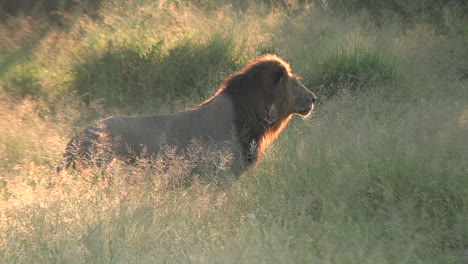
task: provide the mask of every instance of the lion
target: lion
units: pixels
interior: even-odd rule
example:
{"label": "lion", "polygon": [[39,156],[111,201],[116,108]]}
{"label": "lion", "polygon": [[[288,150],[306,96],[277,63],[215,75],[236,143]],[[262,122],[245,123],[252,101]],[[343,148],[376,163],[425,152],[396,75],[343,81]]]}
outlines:
{"label": "lion", "polygon": [[279,134],[285,127],[294,114],[307,116],[313,111],[316,95],[307,89],[292,72],[289,64],[276,55],[268,54],[255,59],[238,72],[231,75],[223,81],[218,91],[210,98],[196,108],[172,114],[141,116],[114,116],[98,121],[84,129],[71,139],[66,148],[63,166],[67,169],[71,166],[76,169],[77,163],[85,164],[104,152],[129,164],[140,158],[154,157],[161,154],[164,148],[161,142],[170,146],[174,146],[182,152],[187,149],[193,140],[201,142],[222,142],[224,147],[228,148],[233,157],[232,167],[241,168],[247,168],[256,163],[258,159],[268,145],[276,139]]}

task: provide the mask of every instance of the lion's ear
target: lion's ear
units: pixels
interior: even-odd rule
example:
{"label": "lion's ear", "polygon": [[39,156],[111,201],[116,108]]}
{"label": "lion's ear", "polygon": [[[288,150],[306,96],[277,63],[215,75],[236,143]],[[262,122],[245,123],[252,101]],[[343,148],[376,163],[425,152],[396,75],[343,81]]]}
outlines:
{"label": "lion's ear", "polygon": [[280,66],[276,71],[274,78],[275,78],[274,81],[275,79],[275,84],[276,84],[281,81],[281,80],[287,73],[286,74],[286,69],[282,66]]}

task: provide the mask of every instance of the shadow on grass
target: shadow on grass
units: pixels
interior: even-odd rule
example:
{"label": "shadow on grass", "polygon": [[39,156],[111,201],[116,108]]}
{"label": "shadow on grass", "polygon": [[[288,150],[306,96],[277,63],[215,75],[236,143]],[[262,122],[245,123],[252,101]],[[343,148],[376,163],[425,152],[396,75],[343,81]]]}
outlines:
{"label": "shadow on grass", "polygon": [[387,87],[397,80],[395,59],[368,48],[358,46],[351,49],[338,49],[324,56],[321,60],[316,71],[312,75],[310,87],[317,87],[317,93],[327,97],[332,97],[338,94],[341,90],[345,89],[351,92],[356,92],[377,87]]}
{"label": "shadow on grass", "polygon": [[39,74],[39,69],[34,65],[32,63],[35,50],[40,44],[42,40],[47,38],[52,31],[49,29],[40,29],[37,37],[31,37],[23,41],[20,46],[11,51],[3,51],[6,53],[0,55],[0,79],[3,85],[4,91],[5,91],[17,98],[24,98],[27,96],[34,96],[40,93],[41,89]]}
{"label": "shadow on grass", "polygon": [[160,41],[148,48],[124,47],[116,47],[110,41],[106,50],[96,56],[89,56],[85,62],[74,67],[75,80],[71,87],[81,95],[87,103],[97,99],[101,100],[106,106],[117,107],[132,105],[140,105],[153,102],[157,99],[170,101],[181,97],[206,99],[218,86],[219,82],[229,74],[240,68],[233,46],[233,40],[215,35],[208,41],[204,43],[191,39],[186,39],[167,49],[164,42]]}

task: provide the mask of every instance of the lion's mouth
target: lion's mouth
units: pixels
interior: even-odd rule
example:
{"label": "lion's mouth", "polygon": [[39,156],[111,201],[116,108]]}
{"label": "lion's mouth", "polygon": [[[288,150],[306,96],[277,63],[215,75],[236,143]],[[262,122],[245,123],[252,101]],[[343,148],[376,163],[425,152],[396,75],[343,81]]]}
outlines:
{"label": "lion's mouth", "polygon": [[311,105],[311,106],[300,111],[298,111],[298,114],[303,116],[306,117],[310,115],[313,111],[314,107],[314,104]]}

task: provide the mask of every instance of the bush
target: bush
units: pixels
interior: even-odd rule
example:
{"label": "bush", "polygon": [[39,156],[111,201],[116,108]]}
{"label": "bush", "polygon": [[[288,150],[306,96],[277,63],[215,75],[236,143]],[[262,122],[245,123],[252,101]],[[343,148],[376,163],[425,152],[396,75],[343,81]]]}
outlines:
{"label": "bush", "polygon": [[233,9],[247,11],[245,10],[251,9],[265,7],[269,9],[291,9],[295,7],[299,7],[301,8],[309,4],[314,2],[316,0],[252,0],[248,1],[242,0],[224,0],[220,1],[202,0],[184,0],[180,2],[188,3],[204,9],[210,10],[214,10],[223,6],[228,5],[233,7]]}
{"label": "bush", "polygon": [[132,102],[136,104],[140,103],[144,98],[148,98],[158,88],[153,84],[157,83],[157,76],[152,74],[158,66],[161,55],[161,50],[162,42],[159,42],[145,50],[132,47],[114,47],[110,41],[107,48],[102,55],[95,57],[90,56],[88,60],[82,64],[76,66],[73,73],[77,76],[73,87],[79,94],[83,95],[86,102],[100,98],[104,98],[104,103],[111,105],[120,105]]}
{"label": "bush", "polygon": [[207,43],[201,43],[191,39],[184,40],[169,50],[168,54],[163,57],[161,63],[162,67],[161,72],[160,86],[166,93],[165,95],[171,98],[178,97],[184,97],[207,98],[218,86],[219,82],[229,74],[239,69],[241,66],[234,52],[234,40],[222,37],[218,35],[214,35]]}
{"label": "bush", "polygon": [[21,14],[33,17],[37,19],[45,16],[49,18],[51,22],[55,22],[62,26],[64,22],[71,22],[66,20],[72,13],[85,13],[92,16],[96,16],[100,8],[102,0],[82,0],[78,1],[74,0],[49,0],[45,1],[37,0],[3,0],[0,6],[0,20],[4,20],[10,16],[15,16]]}
{"label": "bush", "polygon": [[318,93],[329,97],[333,96],[344,88],[354,92],[371,87],[382,86],[388,86],[394,80],[395,72],[395,66],[392,60],[387,56],[378,52],[362,46],[358,46],[351,48],[341,48],[333,49],[322,57],[318,63],[318,68],[313,74],[311,82],[314,83]]}
{"label": "bush", "polygon": [[76,82],[72,86],[84,97],[87,102],[97,99],[102,99],[105,104],[111,106],[139,105],[153,101],[157,98],[170,100],[182,97],[206,98],[217,86],[220,80],[239,67],[233,51],[233,43],[231,39],[215,35],[205,43],[189,38],[181,41],[165,52],[165,43],[161,41],[146,49],[128,46],[124,47],[114,47],[111,42],[104,53],[96,58],[91,55],[86,62],[75,67]]}
{"label": "bush", "polygon": [[368,12],[374,21],[379,22],[383,22],[386,14],[395,15],[400,17],[406,22],[416,22],[422,20],[425,22],[436,24],[443,24],[445,21],[445,16],[447,11],[455,12],[462,16],[466,16],[466,12],[467,6],[465,1],[461,0],[427,0],[405,1],[393,0],[387,1],[383,0],[379,1],[371,0],[325,0],[323,5],[326,9],[336,13],[346,13],[346,14],[364,11]]}
{"label": "bush", "polygon": [[42,89],[41,80],[39,74],[39,68],[36,67],[29,63],[20,64],[13,66],[11,70],[6,73],[5,83],[4,87],[5,91],[17,98],[24,98],[28,96],[37,96],[41,94]]}

